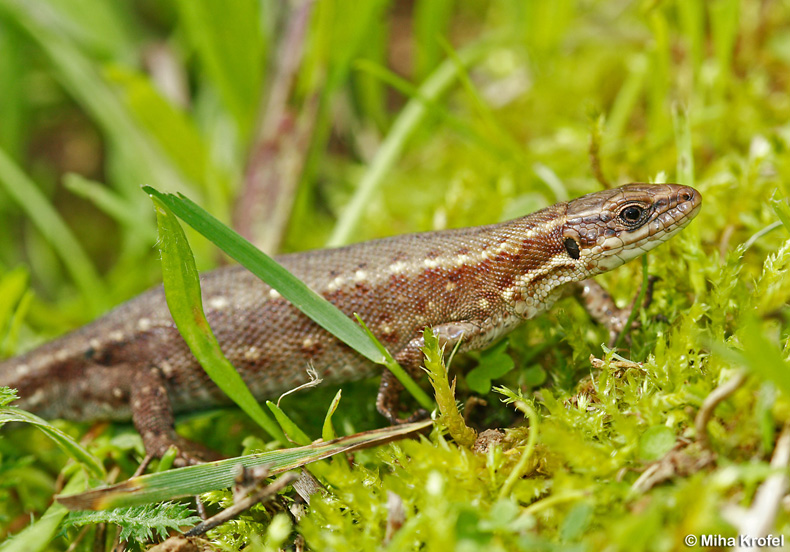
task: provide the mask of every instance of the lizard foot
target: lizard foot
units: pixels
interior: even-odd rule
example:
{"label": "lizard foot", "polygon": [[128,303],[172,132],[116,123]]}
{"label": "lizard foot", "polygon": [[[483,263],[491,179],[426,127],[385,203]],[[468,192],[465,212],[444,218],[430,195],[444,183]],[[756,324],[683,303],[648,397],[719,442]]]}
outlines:
{"label": "lizard foot", "polygon": [[176,467],[180,467],[218,460],[222,458],[220,454],[198,443],[191,441],[172,432],[172,434],[158,434],[150,432],[142,435],[145,448],[147,453],[155,457],[160,458],[167,453],[170,448],[174,447],[178,450],[176,458],[172,464]]}

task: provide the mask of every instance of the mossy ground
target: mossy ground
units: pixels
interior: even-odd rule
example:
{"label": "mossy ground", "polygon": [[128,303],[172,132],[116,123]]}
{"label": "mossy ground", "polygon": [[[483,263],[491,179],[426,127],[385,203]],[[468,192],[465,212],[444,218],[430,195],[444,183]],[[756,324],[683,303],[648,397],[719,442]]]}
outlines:
{"label": "mossy ground", "polygon": [[[270,168],[281,181],[292,179],[292,207],[281,251],[324,246],[339,220],[352,219],[352,241],[405,232],[491,223],[601,188],[601,182],[674,181],[695,186],[705,198],[701,214],[684,232],[648,256],[649,273],[660,278],[651,304],[621,354],[642,366],[592,368],[590,354],[603,358],[606,335],[571,299],[510,335],[508,351],[517,368],[494,384],[520,390],[539,416],[538,428],[526,429],[522,416],[493,392],[465,408],[476,427],[509,427],[504,448],[479,456],[437,434],[327,461],[321,472],[329,494],[314,498],[295,530],[312,550],[475,550],[681,550],[685,535],[738,534],[728,510],[751,507],[790,411],[787,365],[790,243],[786,226],[757,235],[780,219],[790,179],[790,12],[784,3],[743,0],[640,2],[425,0],[409,3],[366,0],[350,11],[344,1],[320,0],[309,9],[302,33],[278,2],[238,1],[220,9],[209,0],[123,3],[0,0],[0,153],[9,160],[0,164],[0,346],[6,356],[75,327],[159,280],[153,209],[139,185],[182,191],[227,222],[245,196],[245,168],[257,154],[255,133],[286,52],[282,37],[288,29],[304,50],[285,103],[267,117],[282,124],[275,159],[295,160],[295,176],[277,163]],[[4,430],[0,443],[0,537],[18,531],[47,507],[65,458],[34,430]],[[252,542],[263,548],[291,542],[287,521],[260,508],[211,534],[230,551]],[[182,430],[227,455],[238,454],[244,435],[263,435],[236,411],[192,415]],[[346,385],[334,425],[344,434],[382,425],[374,410],[375,381]],[[131,428],[118,425],[91,431],[89,448],[128,475],[134,470],[141,444]],[[287,397],[282,406],[311,437],[317,437],[335,388]],[[407,103],[430,94],[423,86],[443,61],[458,77],[402,135],[392,133]],[[145,69],[156,46],[184,69],[186,102],[160,91]],[[745,369],[746,382],[716,408],[707,428],[710,451],[699,448],[695,417],[709,393]],[[631,300],[643,278],[637,261],[599,278],[622,305]],[[387,144],[401,147],[359,210],[349,209],[358,183],[384,162],[376,154]],[[634,485],[646,468],[675,448],[671,477],[649,488]],[[539,434],[525,474],[503,498],[499,493],[534,430]],[[219,256],[205,241],[189,234],[200,269],[215,267]],[[467,354],[452,363],[459,376],[458,400],[469,401],[464,375],[482,356]],[[404,524],[387,542],[388,501],[403,501]],[[772,532],[790,534],[790,516],[780,503]],[[465,70],[451,59],[472,49],[480,52]],[[64,550],[77,533],[73,530],[48,546]],[[67,432],[80,437],[89,427],[62,423]],[[21,167],[23,180],[16,178],[8,163]],[[90,534],[76,549],[92,549]]]}

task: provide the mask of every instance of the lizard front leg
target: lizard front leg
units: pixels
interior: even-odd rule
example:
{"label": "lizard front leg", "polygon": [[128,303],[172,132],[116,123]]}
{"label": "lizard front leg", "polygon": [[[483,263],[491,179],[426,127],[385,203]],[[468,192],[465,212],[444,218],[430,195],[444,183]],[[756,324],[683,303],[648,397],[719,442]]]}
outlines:
{"label": "lizard front leg", "polygon": [[218,454],[177,434],[174,425],[174,418],[164,375],[158,367],[150,366],[139,371],[130,393],[130,401],[134,426],[141,436],[147,453],[152,456],[162,457],[172,445],[178,447],[178,456],[174,463],[178,467],[218,458]]}
{"label": "lizard front leg", "polygon": [[[610,337],[609,345],[613,346],[622,332],[631,328],[624,328],[632,311],[635,307],[639,291],[627,308],[618,308],[612,297],[602,286],[592,279],[588,279],[575,283],[575,291],[585,309],[595,321],[607,328]],[[648,280],[647,289],[642,307],[646,308],[652,300],[653,287],[657,278],[651,276]],[[633,326],[637,325],[636,321]]]}
{"label": "lizard front leg", "polygon": [[[403,389],[402,385],[389,370],[384,370],[380,385],[376,403],[377,410],[393,424],[404,423],[425,416],[424,411],[418,411],[406,420],[397,417],[400,406],[400,394]],[[442,324],[434,327],[432,331],[445,351],[452,350],[461,340],[479,332],[478,326],[468,321],[460,321]],[[424,337],[420,334],[394,355],[395,360],[407,371],[412,378],[417,378],[420,374],[423,358]]]}

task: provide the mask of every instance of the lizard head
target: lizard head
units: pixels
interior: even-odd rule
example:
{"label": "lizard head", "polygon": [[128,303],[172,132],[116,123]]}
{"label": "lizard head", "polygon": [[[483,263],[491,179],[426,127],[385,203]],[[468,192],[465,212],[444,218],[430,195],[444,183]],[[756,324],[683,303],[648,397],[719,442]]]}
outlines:
{"label": "lizard head", "polygon": [[631,184],[617,188],[593,193],[571,201],[567,204],[566,221],[562,228],[562,238],[566,253],[577,268],[591,276],[613,269],[663,243],[689,223],[698,214],[702,201],[701,194],[692,187],[675,184]]}

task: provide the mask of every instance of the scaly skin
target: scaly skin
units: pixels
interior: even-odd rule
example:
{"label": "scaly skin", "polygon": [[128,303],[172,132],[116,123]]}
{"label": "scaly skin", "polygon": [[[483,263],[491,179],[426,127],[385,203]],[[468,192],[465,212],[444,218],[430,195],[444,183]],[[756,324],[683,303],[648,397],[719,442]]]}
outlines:
{"label": "scaly skin", "polygon": [[[568,283],[579,282],[618,266],[667,240],[697,215],[702,196],[691,187],[668,185],[631,185],[588,195],[508,222],[479,227],[404,235],[337,248],[280,256],[276,260],[351,317],[356,312],[405,368],[416,375],[421,362],[422,330],[430,326],[448,347],[461,340],[460,351],[482,349],[524,321],[550,308]],[[133,420],[150,454],[160,455],[173,443],[189,448],[173,431],[173,414],[228,403],[194,359],[174,325],[160,286],[126,302],[87,326],[0,365],[0,384],[18,388],[21,399],[19,406],[46,417],[79,420]],[[307,364],[312,364],[326,382],[340,382],[372,376],[381,371],[300,313],[270,287],[242,268],[237,266],[218,269],[200,276],[206,316],[227,357],[237,368],[256,398],[272,397],[305,382]],[[399,384],[386,372],[377,404],[380,411],[394,422]]]}

